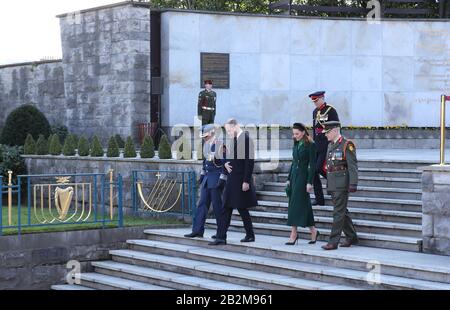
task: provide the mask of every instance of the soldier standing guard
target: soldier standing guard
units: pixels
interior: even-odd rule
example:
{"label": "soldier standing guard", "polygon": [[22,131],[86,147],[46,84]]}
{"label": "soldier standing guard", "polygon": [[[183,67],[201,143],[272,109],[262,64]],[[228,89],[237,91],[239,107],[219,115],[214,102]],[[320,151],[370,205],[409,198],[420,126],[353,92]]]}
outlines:
{"label": "soldier standing guard", "polygon": [[313,200],[312,205],[324,205],[325,203],[320,175],[326,178],[325,163],[328,144],[328,140],[323,133],[323,123],[330,121],[339,121],[338,113],[335,108],[328,104],[324,101],[325,91],[319,91],[309,95],[316,107],[313,113],[313,138],[317,148],[316,165],[316,172],[313,181],[315,200]]}
{"label": "soldier standing guard", "polygon": [[225,149],[222,142],[219,141],[215,136],[214,126],[211,124],[203,126],[201,136],[204,140],[205,159],[203,161],[203,168],[201,173],[200,182],[201,197],[194,217],[193,224],[192,233],[185,235],[188,238],[203,237],[205,223],[209,208],[212,203],[216,221],[218,221],[222,211],[222,194],[226,181],[227,177],[224,173],[225,153]]}
{"label": "soldier standing guard", "polygon": [[213,80],[204,80],[205,89],[199,93],[198,100],[198,118],[202,121],[202,125],[213,124],[215,119],[216,111],[216,102],[217,94],[212,90],[213,84]]}
{"label": "soldier standing guard", "polygon": [[330,143],[328,147],[327,154],[326,168],[327,172],[327,190],[331,195],[334,207],[333,214],[333,222],[329,242],[325,245],[321,247],[326,250],[336,250],[343,231],[347,239],[340,244],[341,247],[348,247],[359,242],[356,231],[347,209],[349,194],[357,191],[358,171],[355,144],[341,135],[340,130],[340,123],[336,121],[324,122],[324,133]]}

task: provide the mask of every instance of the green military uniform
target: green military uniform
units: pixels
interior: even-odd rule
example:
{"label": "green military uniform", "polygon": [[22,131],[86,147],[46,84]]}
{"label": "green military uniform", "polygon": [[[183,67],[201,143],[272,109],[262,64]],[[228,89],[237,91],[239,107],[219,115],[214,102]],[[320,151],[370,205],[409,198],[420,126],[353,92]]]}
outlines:
{"label": "green military uniform", "polygon": [[[333,214],[333,223],[330,237],[329,244],[337,246],[341,237],[343,231],[347,240],[350,244],[356,244],[358,240],[356,231],[352,221],[349,216],[347,207],[349,195],[349,192],[353,192],[357,190],[358,177],[358,173],[356,153],[356,149],[353,142],[341,136],[335,143],[331,142],[328,147],[327,154],[326,168],[327,174],[327,191],[331,196],[334,207]],[[332,121],[325,124],[325,130],[328,131],[336,127],[340,127],[339,122]]]}
{"label": "green military uniform", "polygon": [[198,116],[202,121],[202,125],[211,124],[215,123],[214,122],[215,117],[216,113],[216,100],[217,96],[215,92],[213,91],[204,90],[199,93],[198,100]]}

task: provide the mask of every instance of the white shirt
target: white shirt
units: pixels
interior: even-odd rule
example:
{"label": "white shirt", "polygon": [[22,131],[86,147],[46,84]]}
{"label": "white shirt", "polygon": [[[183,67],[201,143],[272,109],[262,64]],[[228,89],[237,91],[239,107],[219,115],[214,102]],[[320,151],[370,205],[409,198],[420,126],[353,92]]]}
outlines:
{"label": "white shirt", "polygon": [[241,128],[236,137],[238,140],[240,136],[243,132],[243,131]]}

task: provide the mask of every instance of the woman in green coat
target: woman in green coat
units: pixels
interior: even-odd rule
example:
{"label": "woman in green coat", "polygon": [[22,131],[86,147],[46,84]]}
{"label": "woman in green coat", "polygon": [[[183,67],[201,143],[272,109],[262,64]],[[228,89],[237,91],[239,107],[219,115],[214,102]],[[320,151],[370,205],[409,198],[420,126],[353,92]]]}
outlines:
{"label": "woman in green coat", "polygon": [[287,183],[286,192],[289,199],[288,210],[288,218],[287,225],[292,227],[290,239],[286,244],[293,245],[298,242],[298,234],[297,227],[309,227],[311,234],[311,240],[309,244],[315,244],[320,233],[316,228],[310,198],[310,193],[314,190],[312,186],[315,168],[316,156],[316,148],[314,143],[310,137],[304,125],[296,122],[293,126],[293,137],[294,141],[293,154],[293,160],[289,174]]}

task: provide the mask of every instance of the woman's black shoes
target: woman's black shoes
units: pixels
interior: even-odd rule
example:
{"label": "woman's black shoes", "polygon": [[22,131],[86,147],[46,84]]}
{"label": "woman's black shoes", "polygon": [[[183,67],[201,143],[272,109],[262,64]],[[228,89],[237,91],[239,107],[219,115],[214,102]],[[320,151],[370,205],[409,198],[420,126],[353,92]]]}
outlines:
{"label": "woman's black shoes", "polygon": [[316,243],[318,238],[320,234],[320,233],[321,232],[317,231],[315,239],[310,241],[308,244],[315,244]]}
{"label": "woman's black shoes", "polygon": [[298,244],[298,242],[299,236],[297,235],[296,239],[294,241],[290,242],[286,242],[285,245],[293,245]]}

